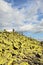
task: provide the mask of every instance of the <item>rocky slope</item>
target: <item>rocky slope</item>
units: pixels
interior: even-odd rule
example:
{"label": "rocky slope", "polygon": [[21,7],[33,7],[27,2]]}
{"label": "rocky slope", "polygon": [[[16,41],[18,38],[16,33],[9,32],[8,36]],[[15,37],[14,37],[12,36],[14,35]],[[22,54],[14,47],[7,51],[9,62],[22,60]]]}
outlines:
{"label": "rocky slope", "polygon": [[38,41],[34,39],[29,38],[16,32],[11,32],[3,31],[5,32],[0,32],[0,65],[43,65],[43,43],[41,43]]}

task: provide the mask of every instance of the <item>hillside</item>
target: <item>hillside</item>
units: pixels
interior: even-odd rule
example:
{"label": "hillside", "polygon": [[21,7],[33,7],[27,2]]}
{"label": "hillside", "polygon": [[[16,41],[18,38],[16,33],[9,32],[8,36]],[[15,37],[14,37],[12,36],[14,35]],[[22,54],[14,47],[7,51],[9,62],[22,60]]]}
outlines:
{"label": "hillside", "polygon": [[27,37],[23,35],[16,32],[11,32],[3,31],[5,32],[0,32],[0,65],[43,65],[43,43],[41,43],[38,41],[34,39],[30,38]]}

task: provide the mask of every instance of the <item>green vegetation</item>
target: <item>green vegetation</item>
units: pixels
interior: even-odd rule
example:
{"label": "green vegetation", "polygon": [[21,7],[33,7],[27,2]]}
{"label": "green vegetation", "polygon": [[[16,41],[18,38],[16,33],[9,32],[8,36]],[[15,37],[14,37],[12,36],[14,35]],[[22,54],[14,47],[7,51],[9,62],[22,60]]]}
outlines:
{"label": "green vegetation", "polygon": [[0,32],[0,65],[43,65],[43,42],[40,42],[34,39],[30,38],[27,37],[23,35],[18,33],[13,30],[13,32],[8,32],[5,30],[2,32]]}

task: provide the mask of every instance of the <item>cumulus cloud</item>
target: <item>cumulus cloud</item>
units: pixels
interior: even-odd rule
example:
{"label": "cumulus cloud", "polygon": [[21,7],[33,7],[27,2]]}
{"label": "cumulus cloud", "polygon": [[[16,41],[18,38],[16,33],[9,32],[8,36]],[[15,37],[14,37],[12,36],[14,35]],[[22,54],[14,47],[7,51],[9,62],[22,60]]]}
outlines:
{"label": "cumulus cloud", "polygon": [[[43,0],[32,0],[32,1],[29,5],[29,1],[24,4],[26,5],[21,7],[23,8],[19,9],[17,8],[19,7],[12,7],[12,4],[4,1],[5,0],[0,0],[0,29],[5,29],[3,28],[9,29],[13,29],[13,28],[17,31],[25,31],[38,32],[43,32],[43,17],[40,22],[38,19],[38,17],[41,16],[37,13],[41,13],[43,14]],[[39,11],[40,11],[41,12],[39,12]]]}

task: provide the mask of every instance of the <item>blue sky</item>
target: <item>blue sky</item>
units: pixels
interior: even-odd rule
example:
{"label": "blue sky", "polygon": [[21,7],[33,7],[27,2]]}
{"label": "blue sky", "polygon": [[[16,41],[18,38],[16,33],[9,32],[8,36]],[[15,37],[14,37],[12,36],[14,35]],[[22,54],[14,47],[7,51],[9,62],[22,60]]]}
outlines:
{"label": "blue sky", "polygon": [[24,35],[34,38],[38,40],[42,40],[43,42],[43,0],[0,0],[0,30],[6,29],[11,31],[13,28],[17,31],[24,32]]}

